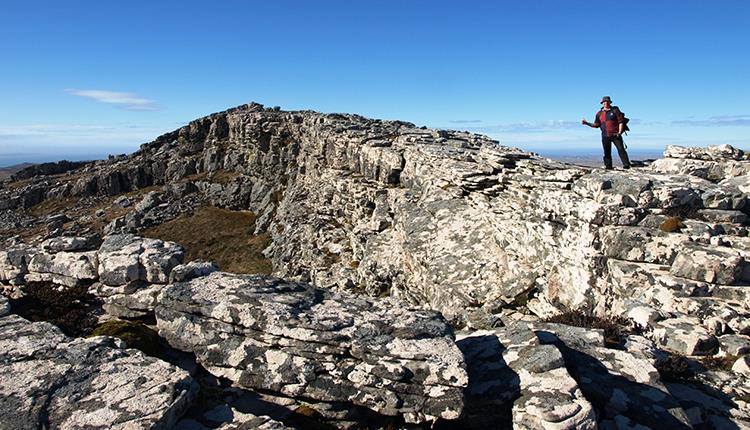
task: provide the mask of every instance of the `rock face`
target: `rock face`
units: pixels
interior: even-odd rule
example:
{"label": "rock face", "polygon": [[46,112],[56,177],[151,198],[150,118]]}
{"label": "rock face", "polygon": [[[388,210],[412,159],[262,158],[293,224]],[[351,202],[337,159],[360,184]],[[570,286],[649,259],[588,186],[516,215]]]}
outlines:
{"label": "rock face", "polygon": [[343,401],[365,406],[385,415],[403,414],[409,421],[418,422],[437,418],[457,419],[463,408],[462,390],[468,384],[463,356],[454,343],[452,332],[440,315],[434,312],[410,310],[395,302],[375,302],[353,296],[339,295],[305,285],[257,275],[242,276],[216,272],[205,277],[170,285],[162,293],[156,313],[159,332],[175,347],[195,353],[200,363],[214,374],[228,378],[244,387],[271,390],[293,397],[310,398],[325,401]]}
{"label": "rock face", "polygon": [[152,314],[160,291],[168,281],[172,269],[182,263],[184,256],[184,250],[176,243],[128,235],[110,235],[105,238],[97,254],[100,262],[98,272],[98,283],[91,289],[94,294],[103,298],[105,303],[104,307],[107,312],[115,316],[132,318]]}
{"label": "rock face", "polygon": [[[488,368],[467,361],[469,375],[496,371],[518,382],[482,388],[470,381],[468,399],[502,401],[510,422],[522,428],[591,427],[592,411],[603,428],[656,427],[649,413],[672,425],[722,428],[730,419],[740,428],[747,417],[747,354],[750,341],[750,204],[750,155],[729,146],[698,148],[668,147],[664,159],[628,171],[592,169],[547,160],[476,134],[421,128],[405,122],[372,120],[355,115],[285,112],[252,103],[199,119],[142,147],[134,154],[92,163],[64,176],[38,175],[0,190],[0,235],[9,239],[20,229],[37,240],[10,239],[0,253],[0,282],[7,295],[23,294],[23,284],[37,279],[69,286],[86,285],[105,302],[108,313],[122,317],[149,317],[156,307],[162,331],[178,347],[195,352],[207,368],[248,387],[276,390],[311,399],[345,401],[421,423],[430,417],[455,418],[463,406],[460,377],[451,381],[439,363],[460,363],[448,347],[436,350],[429,372],[415,364],[429,359],[401,357],[401,344],[431,339],[453,345],[447,325],[467,330],[458,340],[464,355],[497,361]],[[282,281],[220,274],[208,261],[184,264],[180,246],[135,236],[141,229],[164,222],[204,204],[254,212],[254,233],[271,236],[265,252]],[[623,350],[608,351],[596,342],[578,346],[559,329],[522,326],[569,310],[602,316],[622,316],[641,331]],[[653,377],[654,365],[667,353],[735,362],[725,370],[700,370],[706,389]],[[92,240],[74,213],[36,217],[29,210],[66,201],[112,200],[117,215],[95,227],[104,232],[103,243]],[[399,367],[379,365],[367,348],[377,348]],[[417,336],[394,317],[415,323]],[[610,392],[600,386],[622,382],[624,386]],[[444,315],[409,311],[405,308],[431,309]],[[717,392],[736,399],[733,408]],[[92,216],[102,220],[106,211],[99,209]],[[572,365],[571,356],[590,366]],[[467,405],[465,414],[482,415]],[[515,335],[498,326],[519,329]],[[402,304],[381,300],[388,295]]]}
{"label": "rock face", "polygon": [[[131,232],[160,221],[175,208],[192,208],[198,200],[234,209],[249,209],[257,214],[256,232],[270,232],[272,243],[266,252],[280,277],[314,282],[319,287],[364,292],[372,296],[391,295],[412,304],[439,310],[456,326],[489,327],[502,308],[524,303],[536,314],[546,316],[568,309],[604,314],[611,308],[627,313],[633,306],[659,307],[652,295],[659,294],[670,312],[685,314],[693,302],[665,284],[700,283],[709,292],[750,284],[747,266],[747,174],[750,161],[744,152],[725,146],[702,149],[669,148],[665,158],[644,169],[608,172],[553,162],[516,149],[504,147],[482,135],[420,128],[405,122],[372,120],[354,115],[325,115],[312,112],[285,112],[251,103],[203,118],[143,146],[137,153],[86,166],[72,184],[35,181],[19,191],[0,191],[0,207],[18,207],[51,197],[109,195],[163,183],[162,191],[148,193],[133,209],[107,226],[107,233]],[[631,284],[632,280],[649,292],[645,295]],[[692,168],[674,168],[687,162]],[[729,304],[741,316],[745,312]]]}
{"label": "rock face", "polygon": [[624,428],[678,429],[701,428],[746,428],[748,416],[747,403],[738,399],[747,387],[747,380],[737,385],[726,384],[720,390],[710,382],[698,379],[675,381],[664,380],[657,369],[663,359],[654,343],[642,336],[629,335],[621,349],[606,348],[602,331],[549,323],[525,323],[521,322],[503,328],[459,333],[456,340],[467,360],[470,381],[466,393],[465,423],[468,428],[574,429],[591,428],[619,429]]}
{"label": "rock face", "polygon": [[69,339],[51,324],[42,322],[32,323],[15,315],[0,314],[0,407],[3,417],[0,428],[9,429],[66,428],[109,429],[170,429],[189,406],[197,387],[186,372],[159,360],[146,356],[137,350],[125,349],[122,342],[113,338]]}
{"label": "rock face", "polygon": [[92,163],[90,162],[71,162],[63,159],[62,161],[37,164],[32,165],[21,170],[12,175],[13,180],[20,180],[29,179],[38,176],[53,175],[63,173],[83,167]]}
{"label": "rock face", "polygon": [[[42,249],[21,245],[12,246],[6,251],[0,251],[0,280],[19,285],[34,281],[46,281],[65,286],[89,285],[91,293],[103,299],[108,313],[120,317],[138,317],[153,314],[156,298],[163,287],[168,283],[172,269],[181,264],[184,257],[184,249],[175,243],[126,234],[106,236],[98,249],[89,250],[98,240],[72,237],[60,237],[46,241],[42,245]],[[190,270],[203,274],[210,270],[211,264],[192,263],[182,276],[190,276]]]}

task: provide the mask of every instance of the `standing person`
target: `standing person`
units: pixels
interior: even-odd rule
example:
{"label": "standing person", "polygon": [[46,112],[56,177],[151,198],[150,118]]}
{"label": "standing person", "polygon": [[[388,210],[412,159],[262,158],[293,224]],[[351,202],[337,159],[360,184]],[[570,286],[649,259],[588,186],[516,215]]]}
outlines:
{"label": "standing person", "polygon": [[624,115],[617,106],[612,106],[612,101],[610,96],[604,96],[601,101],[602,107],[595,117],[594,124],[583,119],[581,123],[593,128],[600,128],[602,135],[602,144],[604,152],[604,159],[605,169],[613,169],[612,163],[611,146],[613,143],[617,150],[624,169],[630,169],[630,163],[628,155],[626,151],[622,136],[624,125]]}

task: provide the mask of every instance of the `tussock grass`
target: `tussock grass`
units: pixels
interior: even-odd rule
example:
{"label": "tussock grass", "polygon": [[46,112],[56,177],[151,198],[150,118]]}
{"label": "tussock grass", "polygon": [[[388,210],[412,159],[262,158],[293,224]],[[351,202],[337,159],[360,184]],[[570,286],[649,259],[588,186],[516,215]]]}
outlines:
{"label": "tussock grass", "polygon": [[689,359],[683,355],[674,353],[669,353],[667,356],[655,363],[655,367],[656,367],[663,380],[671,382],[689,382],[693,381],[695,377],[695,373],[691,367]]}
{"label": "tussock grass", "polygon": [[546,319],[545,322],[556,323],[585,328],[600,329],[604,331],[605,346],[612,348],[618,348],[623,344],[627,335],[632,333],[627,319],[619,317],[602,318],[574,311],[569,311]]}
{"label": "tussock grass", "polygon": [[97,323],[97,310],[99,305],[96,298],[88,293],[88,287],[84,285],[73,287],[62,287],[49,282],[29,282],[24,288],[25,295],[18,299],[10,299],[13,312],[33,322],[46,321],[58,326],[66,335],[75,337],[86,336],[93,330]]}
{"label": "tussock grass", "polygon": [[185,214],[176,219],[143,231],[143,236],[177,242],[186,249],[186,261],[201,259],[212,261],[219,265],[221,270],[236,273],[256,273],[269,274],[273,272],[272,262],[261,253],[270,243],[270,235],[266,233],[259,235],[253,235],[256,216],[250,211],[234,211],[208,206],[199,207],[193,214]]}
{"label": "tussock grass", "polygon": [[54,214],[61,213],[73,207],[78,203],[79,199],[78,197],[64,197],[60,198],[56,198],[45,200],[40,203],[29,208],[27,211],[30,215],[37,217]]}

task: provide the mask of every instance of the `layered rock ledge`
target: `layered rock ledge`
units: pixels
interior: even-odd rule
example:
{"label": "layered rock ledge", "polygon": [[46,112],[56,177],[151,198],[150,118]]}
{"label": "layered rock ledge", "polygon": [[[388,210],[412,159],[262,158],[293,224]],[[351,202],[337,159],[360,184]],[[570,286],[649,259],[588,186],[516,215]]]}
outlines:
{"label": "layered rock ledge", "polygon": [[84,429],[171,429],[190,406],[198,387],[187,372],[133,349],[126,349],[122,341],[107,337],[98,337],[87,339],[73,339],[66,337],[57,327],[45,322],[32,323],[16,315],[12,315],[6,299],[0,295],[0,409],[2,413],[0,428],[17,430],[47,428]]}
{"label": "layered rock ledge", "polygon": [[[670,427],[741,428],[748,425],[750,329],[750,204],[750,155],[727,145],[704,148],[667,147],[665,158],[627,171],[610,171],[554,162],[472,133],[421,128],[405,122],[373,120],[354,115],[279,111],[252,103],[202,118],[142,146],[137,153],[92,163],[65,173],[43,169],[0,187],[0,235],[10,239],[0,253],[0,283],[6,295],[23,295],[26,284],[42,281],[64,288],[85,286],[104,301],[108,314],[128,318],[157,316],[164,335],[177,347],[195,352],[205,367],[246,387],[278,391],[305,399],[346,401],[418,423],[437,417],[466,420],[498,405],[518,428],[590,428],[593,414],[602,428]],[[281,279],[209,273],[217,269],[209,263],[183,262],[180,246],[133,235],[205,205],[252,212],[257,216],[247,228],[271,238],[264,251]],[[537,325],[539,320],[568,312],[621,318],[639,330],[619,349],[604,348],[591,331]],[[682,358],[695,374],[675,382],[653,372],[664,356]],[[460,377],[442,370],[449,362],[462,369],[448,325],[465,330],[457,338],[471,378],[462,398]],[[431,339],[445,346],[410,358],[400,355]]]}
{"label": "layered rock ledge", "polygon": [[291,397],[308,398],[324,401],[352,402],[386,415],[403,414],[409,421],[416,422],[439,418],[457,419],[463,408],[463,390],[468,383],[463,356],[455,344],[451,329],[437,312],[409,309],[394,301],[374,301],[358,297],[333,293],[307,285],[256,275],[235,275],[217,272],[204,277],[170,285],[162,293],[156,311],[158,330],[174,347],[195,353],[199,362],[215,375],[226,377],[244,387],[277,391]]}

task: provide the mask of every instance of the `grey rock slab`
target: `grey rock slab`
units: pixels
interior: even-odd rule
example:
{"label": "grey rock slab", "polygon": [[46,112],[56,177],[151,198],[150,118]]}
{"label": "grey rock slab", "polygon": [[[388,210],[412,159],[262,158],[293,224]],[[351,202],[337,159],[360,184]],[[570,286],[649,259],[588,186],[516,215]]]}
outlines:
{"label": "grey rock slab", "polygon": [[512,423],[513,428],[528,429],[596,429],[596,417],[593,407],[583,396],[576,382],[568,373],[561,352],[553,345],[541,345],[536,335],[527,324],[519,323],[511,327],[462,333],[457,336],[457,343],[466,357],[469,373],[469,385],[466,390],[467,402],[463,420],[468,428],[506,428]]}
{"label": "grey rock slab", "polygon": [[727,144],[720,145],[710,145],[706,147],[686,147],[675,145],[669,145],[665,148],[664,155],[665,158],[704,160],[713,161],[723,161],[734,160],[738,161],[745,160],[750,160],[750,158],[746,152],[740,149]]}
{"label": "grey rock slab", "polygon": [[143,239],[143,251],[138,259],[144,268],[146,282],[155,283],[167,283],[169,279],[169,274],[174,267],[182,263],[184,256],[184,251],[182,247],[175,243],[152,239]]}
{"label": "grey rock slab", "polygon": [[654,323],[655,328],[651,335],[654,341],[665,349],[684,355],[712,355],[718,352],[719,344],[718,340],[703,327],[698,320],[685,317],[679,318],[671,318]]}
{"label": "grey rock slab", "polygon": [[750,336],[727,334],[717,338],[719,342],[721,350],[725,353],[731,355],[743,355],[750,354]]}
{"label": "grey rock slab", "polygon": [[745,161],[724,160],[720,161],[716,161],[689,159],[664,158],[655,161],[650,168],[661,173],[677,175],[689,175],[717,182],[722,181],[728,178],[746,176],[750,171],[750,163]]}
{"label": "grey rock slab", "polygon": [[52,254],[41,252],[34,255],[29,263],[28,268],[29,272],[56,274],[71,278],[83,280],[92,280],[98,278],[98,260],[96,251],[76,252],[61,251]]}
{"label": "grey rock slab", "polygon": [[69,339],[50,323],[32,323],[13,314],[0,318],[0,396],[4,428],[25,429],[49,428],[94,429],[170,429],[187,409],[198,387],[185,371],[131,349],[122,349],[122,342],[105,336],[87,339]]}
{"label": "grey rock slab", "polygon": [[176,266],[171,270],[169,282],[171,283],[176,282],[181,282],[186,281],[207,275],[217,271],[220,269],[212,262],[196,260]]}
{"label": "grey rock slab", "polygon": [[195,353],[200,363],[215,375],[226,377],[244,387],[277,391],[292,397],[306,397],[326,401],[344,401],[367,407],[387,415],[403,414],[411,421],[420,422],[438,418],[457,419],[463,408],[462,390],[468,382],[463,357],[454,343],[451,329],[438,313],[410,309],[395,302],[366,300],[355,296],[335,294],[306,285],[258,275],[234,275],[215,271],[204,277],[170,285],[162,291],[156,311],[158,331],[175,347]]}
{"label": "grey rock slab", "polygon": [[39,251],[33,247],[21,244],[17,244],[8,247],[4,250],[0,250],[0,281],[6,281],[11,283],[18,282],[22,282],[23,277],[28,271],[28,264],[33,256]]}
{"label": "grey rock slab", "polygon": [[735,362],[732,367],[732,371],[741,374],[745,376],[750,377],[750,356],[745,356],[738,358]]}
{"label": "grey rock slab", "polygon": [[88,251],[96,249],[100,245],[100,241],[98,237],[94,236],[81,237],[75,236],[77,237],[62,237],[52,238],[44,241],[41,246],[42,249],[49,252],[56,252],[65,251],[69,252],[78,251]]}
{"label": "grey rock slab", "polygon": [[743,224],[747,223],[749,219],[747,215],[740,211],[734,210],[706,209],[702,209],[697,211],[698,216],[709,222],[715,223],[738,224]]}
{"label": "grey rock slab", "polygon": [[121,285],[134,281],[142,280],[145,276],[144,270],[139,260],[139,256],[143,250],[141,238],[131,235],[111,235],[105,237],[98,253],[99,261],[99,273],[100,281],[105,284],[114,286]]}
{"label": "grey rock slab", "polygon": [[0,317],[2,317],[9,314],[11,309],[10,304],[8,298],[3,295],[0,295]]}
{"label": "grey rock slab", "polygon": [[673,275],[690,279],[711,283],[726,285],[730,285],[740,280],[744,265],[744,260],[737,252],[730,249],[724,249],[717,247],[705,247],[701,248],[689,247],[679,252],[675,258],[670,270]]}
{"label": "grey rock slab", "polygon": [[156,239],[143,238],[129,234],[122,235],[110,235],[105,238],[98,252],[99,262],[99,274],[100,282],[108,285],[117,286],[136,281],[141,281],[164,284],[168,282],[171,269],[181,263],[184,257],[184,251],[180,246],[172,242],[166,242]]}
{"label": "grey rock slab", "polygon": [[590,342],[570,335],[588,329],[575,327],[570,330],[562,329],[559,324],[553,325],[533,324],[542,343],[555,345],[561,352],[565,361],[565,365],[578,384],[585,398],[596,407],[598,420],[617,420],[619,416],[631,423],[637,428],[683,428],[689,420],[677,401],[660,381],[659,373],[654,366],[653,356],[649,352],[649,342],[646,338],[629,336],[625,351],[601,347],[599,342]]}
{"label": "grey rock slab", "polygon": [[158,301],[158,297],[160,293],[165,286],[161,284],[151,284],[153,285],[144,286],[129,294],[116,294],[105,297],[103,307],[106,313],[113,316],[124,318],[135,318],[152,315]]}

